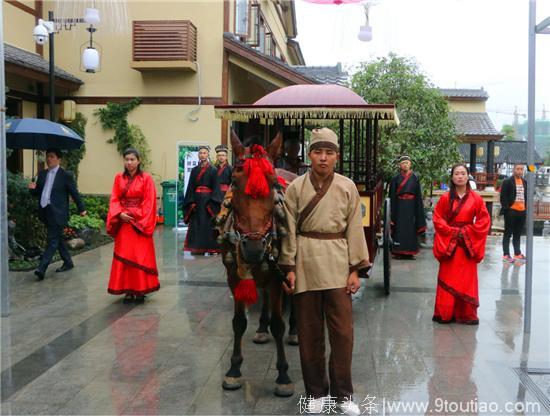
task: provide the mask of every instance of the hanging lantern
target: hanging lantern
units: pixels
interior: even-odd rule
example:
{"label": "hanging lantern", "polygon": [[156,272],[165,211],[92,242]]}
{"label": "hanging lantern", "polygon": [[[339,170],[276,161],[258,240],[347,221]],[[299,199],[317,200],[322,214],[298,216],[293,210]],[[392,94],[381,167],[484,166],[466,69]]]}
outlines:
{"label": "hanging lantern", "polygon": [[366,21],[365,25],[360,26],[360,29],[358,34],[358,38],[360,41],[367,42],[371,41],[373,36],[372,32],[372,28],[369,24],[369,12],[370,4],[367,3],[362,6],[364,6],[365,18]]}
{"label": "hanging lantern", "polygon": [[367,24],[368,25],[364,25],[360,26],[360,29],[358,34],[358,38],[359,40],[364,42],[368,42],[372,40],[372,27]]}
{"label": "hanging lantern", "polygon": [[100,58],[101,46],[93,41],[93,34],[96,30],[92,25],[86,29],[90,34],[89,41],[81,45],[81,66],[80,71],[90,73],[95,73],[100,71]]}
{"label": "hanging lantern", "polygon": [[500,146],[495,146],[494,149],[494,156],[497,157],[499,156],[500,152]]}
{"label": "hanging lantern", "polygon": [[484,148],[482,147],[477,147],[476,152],[476,156],[478,157],[482,157],[484,154]]}
{"label": "hanging lantern", "polygon": [[96,73],[99,68],[100,59],[99,58],[99,53],[96,48],[91,47],[87,47],[84,51],[82,55],[82,66],[86,72],[91,73]]}

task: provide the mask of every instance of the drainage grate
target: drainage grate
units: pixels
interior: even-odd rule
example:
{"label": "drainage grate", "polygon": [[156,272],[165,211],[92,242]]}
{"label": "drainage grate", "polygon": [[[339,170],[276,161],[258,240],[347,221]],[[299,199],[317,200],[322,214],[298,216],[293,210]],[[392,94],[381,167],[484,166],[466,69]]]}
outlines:
{"label": "drainage grate", "polygon": [[537,398],[537,399],[546,410],[546,411],[550,412],[550,381],[550,369],[528,368],[529,369],[514,368],[514,371],[526,389]]}

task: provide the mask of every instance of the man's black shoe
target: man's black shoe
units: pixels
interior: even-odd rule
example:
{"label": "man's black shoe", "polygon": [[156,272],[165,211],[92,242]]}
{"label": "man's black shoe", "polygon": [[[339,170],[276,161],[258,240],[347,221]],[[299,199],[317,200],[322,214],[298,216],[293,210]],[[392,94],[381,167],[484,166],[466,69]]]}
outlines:
{"label": "man's black shoe", "polygon": [[45,275],[44,272],[41,271],[37,269],[37,270],[34,271],[34,273],[37,277],[37,281],[41,281],[44,280]]}
{"label": "man's black shoe", "polygon": [[55,270],[57,272],[55,273],[64,272],[70,270],[73,268],[74,268],[74,264],[68,264],[64,263],[61,267]]}

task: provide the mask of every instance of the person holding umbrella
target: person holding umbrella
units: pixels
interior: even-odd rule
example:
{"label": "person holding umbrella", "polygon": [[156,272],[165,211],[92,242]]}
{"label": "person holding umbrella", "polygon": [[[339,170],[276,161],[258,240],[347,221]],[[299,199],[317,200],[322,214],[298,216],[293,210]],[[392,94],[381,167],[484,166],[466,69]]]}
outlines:
{"label": "person holding umbrella", "polygon": [[48,169],[39,172],[37,182],[31,182],[28,186],[32,195],[39,198],[38,211],[38,217],[47,226],[47,244],[38,267],[34,272],[38,281],[43,281],[46,271],[56,251],[58,250],[64,264],[55,271],[64,272],[72,269],[74,265],[69,252],[63,241],[63,231],[69,219],[69,195],[77,205],[78,212],[83,216],[87,214],[72,174],[60,167],[62,153],[59,149],[47,149],[46,154],[46,162]]}

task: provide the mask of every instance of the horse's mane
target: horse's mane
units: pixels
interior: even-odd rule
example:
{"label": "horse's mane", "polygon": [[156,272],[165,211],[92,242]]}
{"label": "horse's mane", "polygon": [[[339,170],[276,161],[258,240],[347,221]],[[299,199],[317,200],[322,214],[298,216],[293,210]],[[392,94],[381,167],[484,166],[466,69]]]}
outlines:
{"label": "horse's mane", "polygon": [[276,175],[281,177],[289,184],[299,176],[295,174],[294,173],[284,169],[279,168],[275,168]]}

